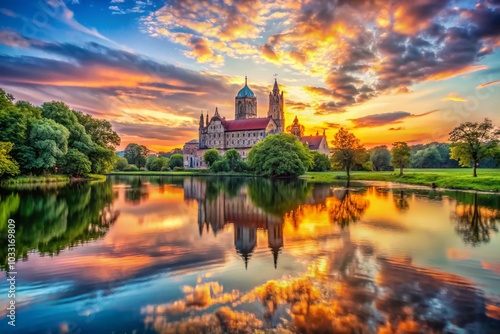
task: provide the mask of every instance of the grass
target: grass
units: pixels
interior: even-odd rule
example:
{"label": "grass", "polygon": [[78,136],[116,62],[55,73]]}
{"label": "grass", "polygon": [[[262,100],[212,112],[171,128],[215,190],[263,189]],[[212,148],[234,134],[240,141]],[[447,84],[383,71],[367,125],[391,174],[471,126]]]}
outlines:
{"label": "grass", "polygon": [[2,181],[2,184],[7,185],[23,184],[44,183],[52,183],[69,182],[70,178],[65,175],[46,175],[42,176],[20,176],[12,178]]}
{"label": "grass", "polygon": [[[408,184],[430,186],[434,185],[441,188],[472,190],[496,192],[500,192],[500,169],[478,169],[478,178],[472,178],[472,169],[462,168],[455,169],[405,169],[403,175],[399,177],[399,171],[389,172],[373,172],[359,171],[351,172],[351,180],[358,180],[381,181],[396,182]],[[339,171],[331,172],[309,172],[301,177],[313,182],[332,182],[340,178],[345,179],[345,172]]]}

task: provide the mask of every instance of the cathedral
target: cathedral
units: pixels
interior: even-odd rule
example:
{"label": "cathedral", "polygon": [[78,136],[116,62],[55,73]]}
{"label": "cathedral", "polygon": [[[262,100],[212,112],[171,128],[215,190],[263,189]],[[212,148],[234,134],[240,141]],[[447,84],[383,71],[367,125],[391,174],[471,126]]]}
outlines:
{"label": "cathedral", "polygon": [[[254,145],[264,139],[267,135],[285,132],[284,101],[283,92],[280,91],[276,78],[272,89],[269,93],[269,101],[267,117],[258,117],[257,106],[257,98],[249,86],[245,76],[245,85],[235,96],[234,120],[227,120],[219,114],[218,107],[210,119],[208,113],[204,116],[202,112],[199,119],[198,138],[185,143],[183,150],[184,168],[206,168],[203,158],[205,151],[212,148],[218,149],[220,154],[230,149],[236,149],[245,161],[249,152]],[[322,149],[321,153],[328,154],[329,151],[325,135],[308,136],[303,138],[303,131],[296,134],[292,131],[296,123],[303,130],[296,117],[293,125],[285,130],[290,133],[297,135],[301,141],[314,150]]]}

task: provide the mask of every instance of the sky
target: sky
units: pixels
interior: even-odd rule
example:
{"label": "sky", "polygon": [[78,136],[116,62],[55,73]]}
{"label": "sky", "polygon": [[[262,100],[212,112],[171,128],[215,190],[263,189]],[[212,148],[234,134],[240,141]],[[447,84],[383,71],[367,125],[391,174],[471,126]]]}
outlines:
{"label": "sky", "polygon": [[258,116],[267,117],[268,95],[276,78],[284,93],[286,126],[297,116],[309,135],[325,130],[330,140],[341,126],[351,131],[368,147],[402,141],[412,144],[447,140],[449,132],[463,121],[482,121],[486,116],[500,126],[500,0],[469,1],[435,0],[391,1],[383,0],[255,0],[180,0],[170,1],[148,0],[3,0],[0,4],[0,87],[19,100],[27,100],[37,105],[47,101],[62,100],[73,108],[110,121],[123,140],[118,150],[132,142],[143,144],[155,151],[169,150],[197,137],[200,112],[212,116],[217,106],[220,114],[228,119],[234,119],[234,98],[248,75],[248,85],[257,94]]}

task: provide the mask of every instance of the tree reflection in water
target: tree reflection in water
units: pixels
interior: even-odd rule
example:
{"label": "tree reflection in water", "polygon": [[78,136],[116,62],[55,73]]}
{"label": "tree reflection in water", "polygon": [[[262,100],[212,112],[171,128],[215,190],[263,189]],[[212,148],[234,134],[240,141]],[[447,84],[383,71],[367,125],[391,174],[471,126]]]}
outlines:
{"label": "tree reflection in water", "polygon": [[[61,250],[102,237],[116,220],[120,213],[112,207],[114,196],[111,182],[100,182],[92,184],[80,183],[65,186],[61,188],[44,190],[2,191],[0,197],[7,200],[0,202],[0,213],[8,212],[8,216],[16,221],[16,259],[27,259],[29,251],[36,250],[42,254],[58,254]],[[3,246],[0,250],[0,261],[2,269],[6,268],[7,258],[7,248]],[[7,236],[6,226],[0,229],[0,240],[6,240]],[[22,201],[15,200],[21,195]]]}
{"label": "tree reflection in water", "polygon": [[408,210],[409,208],[409,204],[408,200],[406,195],[405,197],[405,193],[402,189],[401,191],[400,189],[399,194],[394,193],[394,202],[395,206],[399,212],[403,212]]}
{"label": "tree reflection in water", "polygon": [[326,200],[326,204],[329,214],[330,221],[335,224],[343,228],[347,227],[351,223],[359,220],[369,205],[369,201],[366,199],[364,194],[354,193],[348,188],[343,189],[337,189],[333,191],[334,195]]}
{"label": "tree reflection in water", "polygon": [[500,220],[500,209],[498,208],[484,206],[480,206],[480,200],[477,193],[472,194],[465,194],[456,199],[460,202],[457,204],[453,218],[456,222],[455,230],[462,238],[464,242],[475,247],[483,243],[489,242],[491,237],[491,232],[498,233],[498,224]]}

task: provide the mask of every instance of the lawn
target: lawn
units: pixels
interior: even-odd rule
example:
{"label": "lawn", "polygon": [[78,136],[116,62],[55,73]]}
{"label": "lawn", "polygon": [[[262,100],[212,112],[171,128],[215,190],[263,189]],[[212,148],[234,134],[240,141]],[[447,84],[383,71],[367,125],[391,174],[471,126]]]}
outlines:
{"label": "lawn", "polygon": [[[390,172],[357,171],[351,172],[351,180],[387,181],[418,185],[430,186],[434,185],[439,188],[460,189],[485,191],[500,192],[500,169],[478,169],[478,178],[472,178],[472,169],[462,168],[455,169],[406,169],[403,176],[399,176],[399,171]],[[301,177],[313,182],[330,182],[340,179],[345,179],[345,172],[339,171],[331,172],[309,172],[305,175]]]}

